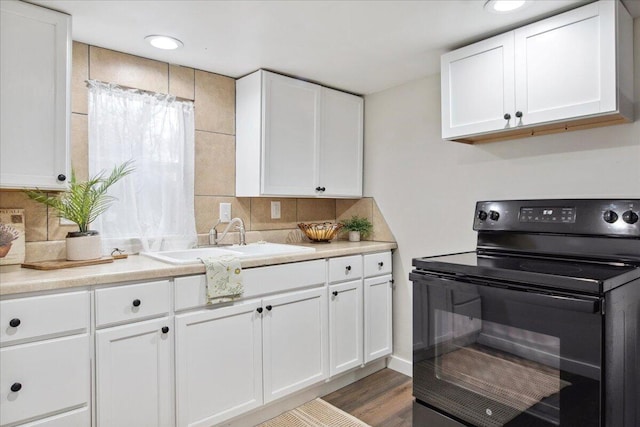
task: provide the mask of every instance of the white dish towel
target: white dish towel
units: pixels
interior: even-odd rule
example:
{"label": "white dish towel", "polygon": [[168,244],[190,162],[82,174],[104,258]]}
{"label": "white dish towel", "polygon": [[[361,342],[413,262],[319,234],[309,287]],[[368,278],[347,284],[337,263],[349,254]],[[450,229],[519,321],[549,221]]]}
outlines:
{"label": "white dish towel", "polygon": [[242,296],[244,289],[243,284],[241,264],[239,259],[234,256],[220,256],[216,257],[200,258],[206,267],[207,289],[207,298],[209,304],[231,301]]}

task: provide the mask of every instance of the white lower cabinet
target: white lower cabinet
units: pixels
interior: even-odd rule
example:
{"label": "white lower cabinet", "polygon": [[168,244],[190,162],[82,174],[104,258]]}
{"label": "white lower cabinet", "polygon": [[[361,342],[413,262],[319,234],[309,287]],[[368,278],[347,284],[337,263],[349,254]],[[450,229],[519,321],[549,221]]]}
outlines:
{"label": "white lower cabinet", "polygon": [[156,426],[161,427],[174,425],[173,361],[173,325],[170,317],[155,319],[96,331],[96,393],[97,423],[99,427],[127,427]]}
{"label": "white lower cabinet", "polygon": [[330,375],[333,376],[363,364],[363,297],[362,292],[363,286],[362,279],[329,286],[329,297]]}
{"label": "white lower cabinet", "polygon": [[8,347],[0,349],[0,425],[4,426],[87,405],[90,395],[90,373],[89,334],[84,334]]}
{"label": "white lower cabinet", "polygon": [[254,300],[228,307],[205,310],[176,316],[176,378],[177,422],[178,426],[210,426],[262,405],[262,320],[258,309],[262,310],[260,300]]}
{"label": "white lower cabinet", "polygon": [[322,287],[263,299],[263,332],[264,402],[267,403],[325,379],[328,375],[328,340],[327,301],[326,288]]}
{"label": "white lower cabinet", "polygon": [[391,354],[392,350],[392,275],[378,276],[380,277],[369,278],[364,280],[364,362],[367,363],[377,358]]}

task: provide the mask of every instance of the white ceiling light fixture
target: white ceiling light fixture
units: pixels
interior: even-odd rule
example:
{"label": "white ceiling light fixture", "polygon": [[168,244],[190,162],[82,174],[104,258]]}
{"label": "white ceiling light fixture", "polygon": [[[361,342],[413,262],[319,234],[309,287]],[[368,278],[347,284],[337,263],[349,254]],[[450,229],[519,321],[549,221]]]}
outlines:
{"label": "white ceiling light fixture", "polygon": [[509,13],[521,8],[526,4],[527,0],[488,0],[484,6],[485,10],[489,11],[489,12],[498,14]]}
{"label": "white ceiling light fixture", "polygon": [[172,50],[177,49],[185,45],[179,40],[175,38],[167,36],[159,35],[150,35],[145,37],[145,40],[155,47],[160,49],[167,50]]}

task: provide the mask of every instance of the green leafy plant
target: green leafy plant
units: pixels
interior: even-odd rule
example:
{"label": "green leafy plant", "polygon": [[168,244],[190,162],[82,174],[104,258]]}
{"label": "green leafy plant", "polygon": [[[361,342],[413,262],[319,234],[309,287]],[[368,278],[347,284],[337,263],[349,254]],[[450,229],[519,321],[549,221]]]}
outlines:
{"label": "green leafy plant", "polygon": [[363,238],[367,237],[372,231],[373,227],[372,223],[365,217],[361,217],[354,215],[349,219],[342,221],[343,227],[342,231],[355,231],[359,232]]}
{"label": "green leafy plant", "polygon": [[86,181],[78,181],[74,171],[72,171],[68,190],[52,196],[40,190],[32,191],[24,191],[30,199],[44,204],[54,209],[59,217],[65,218],[77,224],[81,233],[89,233],[89,224],[109,208],[116,198],[107,194],[107,190],[114,184],[134,171],[131,160],[115,167],[107,177],[105,170]]}

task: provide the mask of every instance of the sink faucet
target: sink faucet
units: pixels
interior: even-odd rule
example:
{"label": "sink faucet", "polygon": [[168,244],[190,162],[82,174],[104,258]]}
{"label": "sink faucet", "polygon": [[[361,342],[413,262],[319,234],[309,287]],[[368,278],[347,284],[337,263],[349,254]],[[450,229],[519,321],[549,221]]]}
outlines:
{"label": "sink faucet", "polygon": [[243,220],[237,217],[232,219],[224,230],[219,238],[217,233],[216,226],[221,223],[220,219],[211,229],[209,233],[209,243],[212,245],[219,245],[234,224],[237,224],[235,229],[239,231],[239,245],[246,245],[246,240],[245,229]]}

